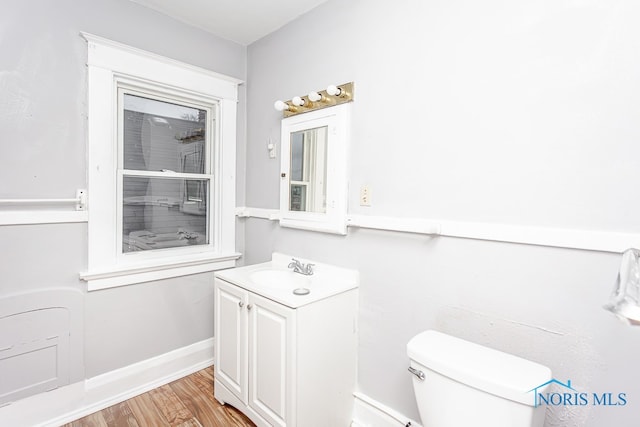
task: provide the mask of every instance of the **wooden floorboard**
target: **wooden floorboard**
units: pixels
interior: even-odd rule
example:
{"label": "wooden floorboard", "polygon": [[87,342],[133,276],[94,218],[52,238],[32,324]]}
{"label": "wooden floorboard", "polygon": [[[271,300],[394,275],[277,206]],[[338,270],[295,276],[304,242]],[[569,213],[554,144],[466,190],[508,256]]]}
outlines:
{"label": "wooden floorboard", "polygon": [[140,426],[146,426],[169,427],[170,425],[156,406],[148,392],[128,400],[127,402]]}
{"label": "wooden floorboard", "polygon": [[99,412],[90,415],[66,425],[70,427],[108,427],[101,412]]}
{"label": "wooden floorboard", "polygon": [[101,412],[105,421],[107,426],[124,427],[141,427],[135,417],[127,402],[122,402],[106,409]]}
{"label": "wooden floorboard", "polygon": [[193,416],[173,390],[169,385],[164,385],[149,392],[154,403],[159,410],[160,410],[171,427],[176,427],[189,421]]}
{"label": "wooden floorboard", "polygon": [[211,426],[216,425],[215,405],[210,400],[190,378],[184,378],[169,384],[179,398],[193,415],[204,425]]}
{"label": "wooden floorboard", "polygon": [[210,367],[170,383],[65,425],[62,427],[217,427],[256,427],[253,423],[244,415],[231,406],[220,404],[213,396],[213,367]]}

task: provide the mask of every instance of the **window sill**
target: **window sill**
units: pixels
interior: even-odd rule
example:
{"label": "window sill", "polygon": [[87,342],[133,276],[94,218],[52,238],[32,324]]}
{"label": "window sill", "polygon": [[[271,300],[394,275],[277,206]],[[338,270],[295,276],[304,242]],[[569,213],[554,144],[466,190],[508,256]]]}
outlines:
{"label": "window sill", "polygon": [[238,253],[231,253],[229,254],[208,254],[198,257],[190,257],[183,260],[156,260],[152,262],[123,267],[118,267],[97,271],[89,271],[80,273],[80,279],[86,281],[88,291],[94,291],[116,287],[164,279],[206,272],[235,267],[235,262],[242,255]]}

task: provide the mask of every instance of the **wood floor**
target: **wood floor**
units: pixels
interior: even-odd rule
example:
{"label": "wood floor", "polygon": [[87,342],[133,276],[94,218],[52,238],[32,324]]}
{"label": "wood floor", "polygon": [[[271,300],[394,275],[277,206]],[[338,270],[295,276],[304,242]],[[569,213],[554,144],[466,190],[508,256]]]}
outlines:
{"label": "wood floor", "polygon": [[213,366],[205,369],[118,404],[65,425],[62,427],[243,427],[256,427],[246,416],[228,405],[221,405],[213,396]]}

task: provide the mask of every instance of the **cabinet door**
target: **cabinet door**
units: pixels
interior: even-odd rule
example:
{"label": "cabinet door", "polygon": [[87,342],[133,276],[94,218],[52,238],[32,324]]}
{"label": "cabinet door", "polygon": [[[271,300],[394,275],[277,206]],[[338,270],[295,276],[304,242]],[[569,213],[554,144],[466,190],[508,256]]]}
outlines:
{"label": "cabinet door", "polygon": [[273,426],[293,426],[294,394],[294,388],[292,371],[294,367],[294,338],[295,311],[265,298],[250,293],[249,302],[249,405]]}
{"label": "cabinet door", "polygon": [[215,350],[216,355],[215,372],[216,378],[243,402],[247,403],[248,394],[247,387],[247,366],[248,362],[247,339],[247,321],[246,308],[248,301],[248,292],[236,286],[230,284],[219,279],[215,279],[215,339],[216,343]]}

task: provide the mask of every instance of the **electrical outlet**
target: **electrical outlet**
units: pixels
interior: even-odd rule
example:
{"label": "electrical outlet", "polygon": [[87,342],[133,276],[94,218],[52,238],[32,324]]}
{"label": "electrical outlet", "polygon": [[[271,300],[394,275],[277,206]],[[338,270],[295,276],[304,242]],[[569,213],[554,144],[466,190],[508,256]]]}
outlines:
{"label": "electrical outlet", "polygon": [[360,206],[371,206],[371,191],[369,187],[370,186],[365,185],[361,187],[360,192]]}

